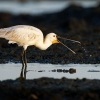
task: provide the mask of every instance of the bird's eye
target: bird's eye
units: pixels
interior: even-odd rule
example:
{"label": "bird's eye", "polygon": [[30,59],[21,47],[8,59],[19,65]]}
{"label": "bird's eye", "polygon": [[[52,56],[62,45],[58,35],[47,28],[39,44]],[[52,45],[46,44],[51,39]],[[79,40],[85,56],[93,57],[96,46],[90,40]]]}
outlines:
{"label": "bird's eye", "polygon": [[56,37],[56,35],[53,35],[53,37]]}

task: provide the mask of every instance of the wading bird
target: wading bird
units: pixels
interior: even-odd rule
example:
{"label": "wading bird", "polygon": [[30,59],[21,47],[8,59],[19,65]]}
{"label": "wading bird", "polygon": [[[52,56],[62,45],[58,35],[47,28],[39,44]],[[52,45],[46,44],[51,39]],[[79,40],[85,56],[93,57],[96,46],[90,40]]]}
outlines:
{"label": "wading bird", "polygon": [[[57,39],[62,37],[57,36],[55,33],[51,33],[47,34],[45,38],[44,38],[43,34],[41,30],[35,27],[26,25],[15,25],[17,26],[7,27],[9,28],[4,28],[0,29],[0,38],[4,38],[9,41],[7,42],[10,44],[12,43],[13,44],[15,43],[19,45],[17,46],[22,46],[23,48],[22,57],[21,55],[22,61],[22,68],[20,76],[21,78],[25,78],[26,79],[27,63],[26,55],[26,51],[27,47],[33,45],[42,50],[46,50],[47,48],[53,44],[58,43],[60,43],[66,47],[70,50],[75,54],[76,53],[61,42]],[[78,41],[67,39],[68,40],[75,42],[81,43]],[[63,39],[65,39],[64,37]]]}

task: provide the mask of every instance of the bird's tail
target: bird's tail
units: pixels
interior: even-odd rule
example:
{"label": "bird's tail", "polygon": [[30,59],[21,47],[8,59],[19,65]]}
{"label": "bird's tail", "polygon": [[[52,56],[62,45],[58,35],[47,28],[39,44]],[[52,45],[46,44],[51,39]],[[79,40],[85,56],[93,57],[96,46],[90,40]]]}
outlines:
{"label": "bird's tail", "polygon": [[6,31],[4,29],[0,29],[0,38],[5,38]]}

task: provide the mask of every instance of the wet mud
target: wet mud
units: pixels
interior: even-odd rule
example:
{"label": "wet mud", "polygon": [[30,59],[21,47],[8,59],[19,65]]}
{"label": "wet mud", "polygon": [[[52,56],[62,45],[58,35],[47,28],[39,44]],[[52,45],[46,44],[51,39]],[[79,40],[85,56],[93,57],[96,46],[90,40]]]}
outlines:
{"label": "wet mud", "polygon": [[[54,32],[58,35],[63,37],[73,39],[81,42],[81,45],[68,41],[61,39],[59,40],[61,41],[69,47],[77,53],[75,54],[74,54],[62,45],[60,44],[55,44],[50,47],[45,51],[42,51],[37,48],[33,46],[29,47],[27,51],[27,54],[28,62],[51,63],[56,64],[61,63],[59,64],[73,63],[100,63],[100,20],[99,22],[100,14],[99,15],[100,11],[99,12],[100,7],[99,5],[96,7],[86,8],[80,7],[82,6],[71,5],[62,11],[57,13],[50,14],[36,15],[38,16],[24,14],[16,15],[9,13],[0,12],[0,28],[13,26],[16,25],[31,25],[37,27],[43,31],[44,35],[44,36],[50,32]],[[12,45],[7,44],[8,41],[3,40],[5,39],[0,39],[0,63],[5,63],[10,61],[11,62],[16,62],[14,63],[20,62],[20,55],[22,51],[22,48],[19,48],[16,44],[12,44]]]}
{"label": "wet mud", "polygon": [[0,83],[0,100],[100,100],[100,80],[93,80],[81,79],[83,80],[75,79],[73,80],[64,78],[60,79],[46,78],[39,78],[41,79],[28,80],[24,82],[23,81],[22,85],[18,79],[13,81],[14,80],[9,80],[1,82]]}
{"label": "wet mud", "polygon": [[[51,14],[45,14],[37,16],[29,15],[25,14],[15,15],[8,13],[0,12],[0,28],[14,26],[12,25],[17,25],[21,24],[25,25],[31,25],[39,28],[43,31],[44,35],[45,35],[50,32],[54,32],[60,36],[76,40],[81,42],[81,46],[76,43],[71,42],[63,40],[59,40],[61,41],[76,52],[76,55],[75,55],[67,49],[60,44],[57,44],[53,45],[45,51],[42,51],[32,46],[28,48],[27,52],[27,56],[28,62],[35,63],[33,62],[44,63],[60,64],[77,63],[91,63],[95,64],[100,63],[100,4],[96,7],[86,8],[81,7],[81,6],[72,5],[60,12]],[[65,78],[60,79],[44,78],[40,78],[42,79],[27,80],[22,83],[22,85],[19,80],[20,79],[15,80],[11,80],[1,81],[0,84],[0,100],[100,100],[100,80],[91,80],[85,79],[85,78],[81,80],[77,79],[70,80]],[[9,45],[6,40],[2,39],[0,39],[0,63],[15,62],[15,63],[20,62],[20,56],[22,49],[23,48],[19,47],[15,44]]]}
{"label": "wet mud", "polygon": [[[68,73],[72,74],[76,73],[76,69],[72,68],[68,69],[70,70],[66,69],[56,69],[48,70],[48,72],[59,73]],[[44,70],[29,70],[26,72],[31,72],[29,71],[37,72],[35,71],[40,72],[45,72],[45,68]],[[99,72],[99,70],[96,71]],[[90,69],[89,72],[91,71]]]}

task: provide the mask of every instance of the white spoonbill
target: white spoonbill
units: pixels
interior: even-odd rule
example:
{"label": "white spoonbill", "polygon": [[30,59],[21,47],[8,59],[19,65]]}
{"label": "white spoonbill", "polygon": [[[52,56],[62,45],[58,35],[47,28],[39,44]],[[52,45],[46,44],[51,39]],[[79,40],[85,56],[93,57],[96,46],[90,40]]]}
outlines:
{"label": "white spoonbill", "polygon": [[[47,48],[53,44],[58,43],[60,43],[64,45],[65,46],[75,54],[76,53],[61,42],[57,39],[62,37],[57,36],[55,33],[51,33],[47,34],[45,38],[44,38],[43,34],[41,30],[35,27],[26,25],[15,25],[17,26],[7,27],[9,28],[4,28],[0,29],[0,38],[5,38],[5,39],[10,41],[7,43],[11,44],[9,43],[15,43],[19,45],[17,46],[21,46],[23,47],[22,58],[22,68],[21,72],[20,77],[23,77],[23,75],[26,80],[26,72],[27,66],[26,51],[27,47],[33,45],[42,50],[46,50]],[[80,43],[79,41],[72,40],[70,41],[72,41]],[[68,39],[66,40],[70,40],[71,39]]]}

